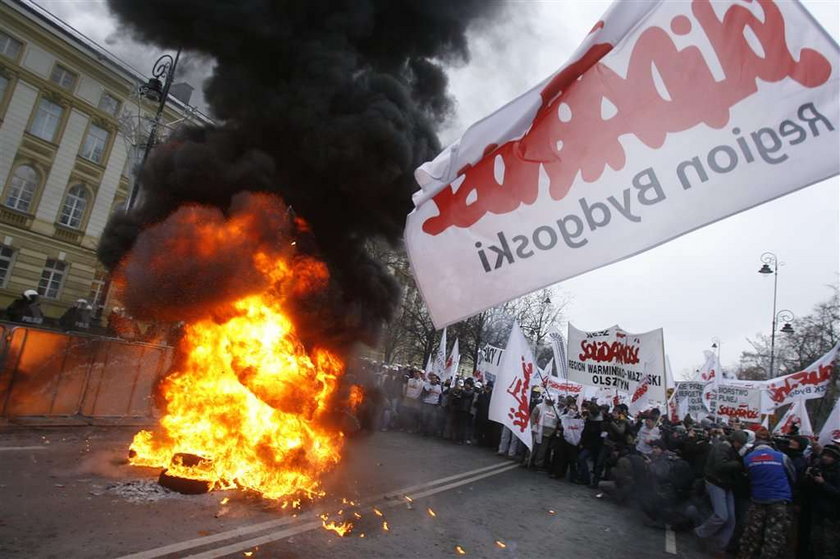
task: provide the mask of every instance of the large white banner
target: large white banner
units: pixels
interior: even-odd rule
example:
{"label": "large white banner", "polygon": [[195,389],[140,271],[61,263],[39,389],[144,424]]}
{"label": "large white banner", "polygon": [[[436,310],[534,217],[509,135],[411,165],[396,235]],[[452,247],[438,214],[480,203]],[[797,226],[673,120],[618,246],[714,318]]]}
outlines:
{"label": "large white banner", "polygon": [[570,324],[568,338],[568,376],[569,380],[589,386],[611,389],[626,393],[634,393],[646,375],[650,377],[650,383],[644,396],[646,405],[650,402],[666,402],[666,397],[663,331],[659,329],[640,334],[626,332],[616,325],[604,330],[591,332],[579,330]]}
{"label": "large white banner", "polygon": [[677,382],[674,394],[676,399],[678,416],[682,419],[688,414],[698,421],[706,417],[708,413],[703,400],[705,383],[697,381],[691,381],[689,382]]}
{"label": "large white banner", "polygon": [[834,361],[840,348],[840,342],[827,353],[804,370],[767,381],[766,388],[773,408],[779,407],[799,399],[813,399],[825,396],[831,379]]}
{"label": "large white banner", "polygon": [[762,414],[762,395],[763,389],[759,386],[748,386],[728,383],[723,380],[716,385],[715,395],[712,400],[711,414],[719,418],[727,418],[731,420],[737,419],[749,423],[760,423]]}
{"label": "large white banner", "polygon": [[518,324],[514,322],[510,337],[499,368],[499,373],[491,397],[489,408],[489,419],[505,426],[531,450],[533,444],[530,421],[530,399],[531,387],[537,385],[537,367],[529,345]]}
{"label": "large white banner", "polygon": [[[414,173],[422,189],[414,195],[415,208],[408,217],[405,238],[412,267],[435,324],[442,327],[520,295],[645,251],[693,230],[838,174],[840,145],[840,82],[838,78],[838,46],[796,1],[695,0],[691,1],[636,0],[614,3],[563,67],[537,86],[468,129],[462,137]],[[487,87],[505,75],[487,76]]]}

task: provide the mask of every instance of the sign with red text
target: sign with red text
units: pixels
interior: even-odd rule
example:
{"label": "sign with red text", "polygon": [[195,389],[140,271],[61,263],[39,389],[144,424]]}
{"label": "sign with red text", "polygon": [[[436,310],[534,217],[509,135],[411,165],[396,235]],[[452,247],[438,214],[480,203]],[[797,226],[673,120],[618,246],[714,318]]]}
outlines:
{"label": "sign with red text", "polygon": [[604,330],[588,332],[580,330],[569,324],[568,335],[568,380],[589,386],[608,389],[633,395],[646,378],[651,379],[636,405],[646,406],[654,402],[666,403],[665,373],[663,331],[659,329],[640,334],[630,333],[615,325]]}
{"label": "sign with red text", "polygon": [[538,385],[537,368],[529,345],[518,324],[514,322],[508,344],[505,349],[491,397],[489,408],[489,419],[505,426],[531,450],[533,444],[530,421],[530,399],[531,387]]}
{"label": "sign with red text", "polygon": [[770,380],[765,383],[772,408],[776,408],[792,402],[798,399],[811,399],[825,396],[831,379],[835,359],[840,348],[840,342],[826,354],[804,370]]}
{"label": "sign with red text", "polygon": [[686,414],[690,415],[695,421],[699,421],[708,415],[707,409],[704,403],[704,393],[705,383],[698,381],[691,381],[687,382],[677,382],[674,397],[676,398],[678,414],[681,420]]}
{"label": "sign with red text", "polygon": [[[451,324],[501,302],[631,256],[703,226],[836,175],[840,166],[840,82],[838,78],[838,46],[796,1],[694,0],[690,1],[636,0],[614,3],[563,67],[537,86],[468,129],[461,138],[414,173],[421,188],[414,196],[415,208],[408,217],[405,238],[412,268],[435,325]],[[505,79],[505,75],[487,76],[487,85]]]}
{"label": "sign with red text", "polygon": [[806,400],[802,399],[796,399],[774,428],[773,433],[784,435],[796,434],[806,436],[813,436],[814,434],[806,406]]}
{"label": "sign with red text", "polygon": [[752,423],[760,423],[762,415],[762,388],[758,386],[747,386],[727,383],[723,380],[716,384],[714,397],[712,401],[711,414],[718,418],[737,419],[743,422]]}

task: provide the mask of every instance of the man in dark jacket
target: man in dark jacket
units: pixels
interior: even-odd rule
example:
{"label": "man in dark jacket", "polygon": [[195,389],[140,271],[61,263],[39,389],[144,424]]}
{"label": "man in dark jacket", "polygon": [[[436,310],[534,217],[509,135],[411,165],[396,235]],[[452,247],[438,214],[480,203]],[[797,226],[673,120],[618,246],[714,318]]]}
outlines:
{"label": "man in dark jacket", "polygon": [[726,440],[721,433],[717,433],[711,444],[704,472],[706,491],[712,504],[713,514],[702,524],[695,529],[695,533],[699,538],[707,540],[715,553],[724,551],[734,531],[736,522],[734,494],[732,490],[743,472],[743,467],[737,451],[747,443],[747,434],[741,430],[732,433],[731,442]]}
{"label": "man in dark jacket", "polygon": [[604,418],[602,416],[600,407],[594,402],[590,402],[581,414],[585,416],[585,422],[580,444],[581,450],[578,456],[577,465],[578,466],[576,483],[591,485],[591,478],[589,465],[590,459],[595,466],[603,443],[601,435]]}
{"label": "man in dark jacket", "polygon": [[808,469],[804,485],[806,493],[806,501],[810,508],[811,527],[810,538],[815,558],[833,558],[840,557],[840,445],[830,444],[825,446],[820,456],[819,466]]}
{"label": "man in dark jacket", "polygon": [[59,320],[59,324],[64,331],[69,331],[88,330],[90,326],[91,312],[89,309],[90,307],[85,299],[78,299],[75,304],[64,313]]}

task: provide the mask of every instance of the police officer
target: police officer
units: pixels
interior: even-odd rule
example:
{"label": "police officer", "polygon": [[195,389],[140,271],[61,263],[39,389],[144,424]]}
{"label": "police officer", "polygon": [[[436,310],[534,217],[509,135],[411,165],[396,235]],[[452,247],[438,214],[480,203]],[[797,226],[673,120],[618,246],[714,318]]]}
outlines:
{"label": "police officer", "polygon": [[28,324],[39,325],[43,323],[43,315],[39,301],[39,295],[37,291],[30,289],[23,292],[22,296],[11,303],[6,310],[7,319],[11,321],[24,323]]}

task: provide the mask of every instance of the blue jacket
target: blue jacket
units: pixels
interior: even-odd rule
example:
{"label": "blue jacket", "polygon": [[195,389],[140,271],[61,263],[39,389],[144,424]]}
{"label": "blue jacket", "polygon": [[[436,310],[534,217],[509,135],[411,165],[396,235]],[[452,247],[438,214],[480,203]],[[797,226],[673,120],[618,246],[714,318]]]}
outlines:
{"label": "blue jacket", "polygon": [[765,444],[760,444],[751,452],[745,456],[744,461],[750,480],[751,497],[754,502],[764,504],[792,501],[792,486],[795,479],[795,472],[793,464],[786,455]]}

